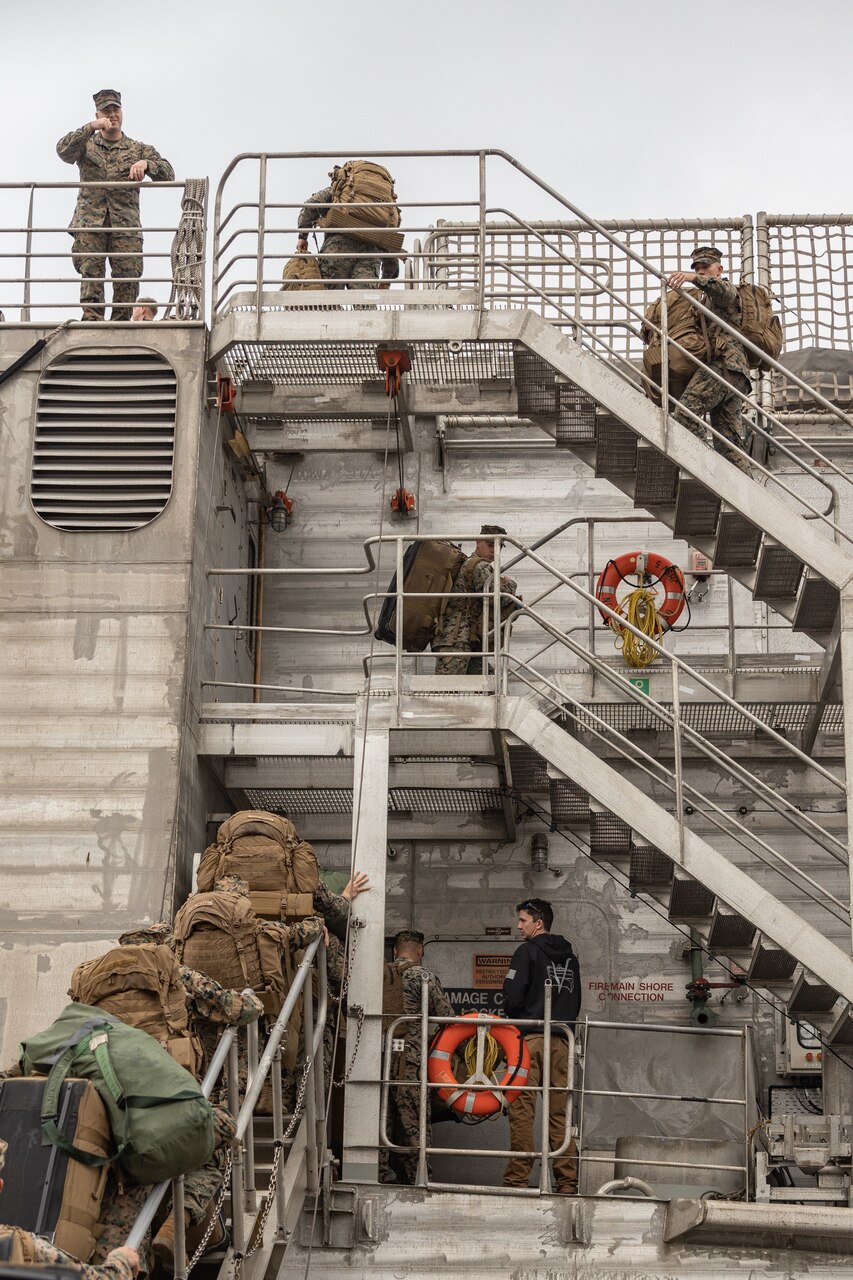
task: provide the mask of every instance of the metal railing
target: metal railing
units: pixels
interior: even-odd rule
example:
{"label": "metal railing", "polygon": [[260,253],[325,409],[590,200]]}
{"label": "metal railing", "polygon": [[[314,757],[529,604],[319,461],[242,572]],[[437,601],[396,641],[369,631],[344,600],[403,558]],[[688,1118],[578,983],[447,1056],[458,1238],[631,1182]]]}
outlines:
{"label": "metal railing", "polygon": [[[400,190],[424,190],[424,167],[438,158],[463,166],[453,195],[397,203],[410,216],[404,232],[417,238],[407,256],[406,289],[365,295],[364,281],[351,276],[334,284],[356,287],[351,305],[387,308],[412,306],[535,310],[613,368],[625,381],[660,401],[659,387],[642,369],[643,332],[657,331],[662,341],[662,384],[668,388],[661,410],[666,440],[670,415],[681,408],[669,380],[669,352],[676,348],[741,402],[751,435],[782,458],[798,484],[755,459],[752,468],[806,516],[819,522],[830,538],[853,542],[836,518],[839,490],[853,483],[847,472],[793,428],[797,421],[776,411],[789,394],[805,397],[812,411],[847,436],[853,418],[791,369],[765,355],[688,293],[684,295],[700,316],[735,336],[768,373],[756,376],[748,392],[733,386],[721,369],[711,367],[669,338],[666,278],[675,267],[688,265],[687,238],[701,237],[734,257],[747,281],[754,277],[752,219],[598,222],[506,152],[486,151],[373,153],[376,159],[393,163]],[[213,259],[213,316],[218,319],[232,309],[257,312],[313,306],[340,308],[344,295],[329,288],[302,294],[280,292],[281,269],[294,251],[302,182],[307,196],[314,189],[322,165],[338,157],[330,152],[247,154],[235,158],[219,182],[215,203]],[[509,188],[526,205],[549,205],[560,212],[554,220],[524,218],[504,204]],[[732,449],[725,437],[686,409],[681,415],[709,432],[724,453]],[[649,302],[661,297],[661,324],[655,327],[643,318]],[[236,381],[252,377],[252,364],[239,359],[229,366]],[[377,259],[380,251],[367,247],[350,258]],[[470,220],[459,222],[459,210],[472,210]],[[810,498],[809,487],[824,495],[818,503]],[[252,276],[240,274],[246,262],[252,266]]]}
{"label": "metal railing", "polygon": [[[430,1026],[472,1026],[473,1020],[462,1016],[431,1017],[429,1011],[429,973],[423,972],[421,979],[421,1010],[419,1015],[410,1014],[397,1017],[386,1031],[380,1117],[380,1146],[397,1153],[411,1154],[413,1147],[396,1144],[388,1134],[390,1095],[393,1088],[418,1088],[418,1167],[416,1185],[446,1190],[459,1185],[433,1181],[429,1174],[429,1156],[541,1159],[537,1189],[513,1191],[514,1194],[545,1194],[551,1189],[549,1175],[554,1161],[567,1155],[573,1138],[572,1117],[575,1065],[575,1038],[573,1028],[567,1023],[552,1020],[552,983],[546,980],[544,992],[544,1016],[542,1020],[512,1018],[512,1025],[525,1033],[541,1032],[543,1037],[543,1059],[542,1082],[539,1086],[523,1086],[516,1080],[503,1084],[485,1075],[483,1068],[485,1039],[492,1025],[506,1025],[506,1018],[497,1014],[478,1013],[475,1026],[477,1053],[475,1072],[467,1079],[459,1080],[458,1088],[467,1093],[489,1092],[498,1097],[503,1109],[508,1093],[535,1094],[540,1100],[540,1140],[537,1149],[531,1151],[492,1148],[442,1147],[428,1144],[430,1092],[449,1088],[446,1083],[431,1083],[428,1078],[428,1060],[430,1052]],[[400,1027],[416,1022],[420,1029],[420,1069],[417,1081],[394,1078],[392,1070],[395,1034]],[[555,1033],[568,1042],[567,1080],[565,1085],[552,1085],[551,1044]],[[549,1148],[549,1125],[552,1095],[565,1093],[564,1138],[557,1148]]]}
{"label": "metal railing", "polygon": [[[750,1120],[751,1093],[750,1084],[750,1056],[747,1050],[748,1028],[699,1028],[649,1023],[620,1023],[586,1018],[577,1028],[583,1039],[584,1050],[580,1057],[581,1068],[578,1086],[578,1107],[579,1117],[578,1158],[579,1174],[585,1166],[605,1165],[638,1166],[660,1170],[702,1170],[743,1175],[743,1199],[749,1199],[752,1166]],[[662,1159],[643,1156],[627,1157],[617,1153],[595,1154],[585,1144],[585,1131],[589,1125],[589,1112],[599,1098],[606,1105],[623,1098],[643,1106],[660,1102],[680,1107],[695,1115],[695,1108],[702,1107],[714,1114],[713,1109],[724,1109],[724,1116],[734,1111],[740,1117],[736,1123],[737,1139],[743,1148],[743,1162],[737,1164],[712,1162],[696,1164],[696,1160]],[[625,1050],[625,1062],[631,1059],[625,1040],[633,1033],[673,1038],[672,1050],[667,1059],[671,1082],[671,1090],[635,1090],[623,1088],[595,1088],[595,1068],[592,1064],[591,1037],[598,1032],[613,1032],[619,1039],[619,1047]],[[742,1094],[735,1096],[717,1096],[701,1093],[696,1082],[680,1065],[677,1041],[686,1035],[709,1051],[713,1040],[742,1043],[740,1055]],[[619,1186],[618,1182],[608,1182],[598,1189],[598,1194],[608,1194]],[[683,1135],[668,1136],[688,1138],[695,1136],[689,1122]],[[663,1124],[674,1128],[672,1121],[664,1118]]]}
{"label": "metal railing", "polygon": [[[484,613],[480,656],[485,674],[479,678],[478,688],[498,698],[514,688],[532,692],[550,715],[565,718],[607,752],[613,752],[667,795],[683,843],[686,810],[696,810],[737,854],[770,870],[821,910],[824,929],[850,931],[850,904],[817,881],[805,868],[815,858],[849,868],[846,838],[838,838],[740,759],[712,742],[690,724],[682,709],[682,687],[700,687],[750,726],[758,738],[841,800],[847,796],[846,781],[801,750],[748,707],[728,695],[706,675],[642,633],[534,550],[508,534],[500,540],[517,551],[503,565],[503,572],[525,561],[550,578],[549,587],[530,605],[516,597],[517,611],[496,632],[488,624],[501,610],[501,546],[496,544],[493,586],[482,598]],[[654,756],[605,720],[519,653],[514,633],[523,619],[547,638],[547,648],[563,649],[588,666],[619,701],[635,703],[669,745],[672,763],[662,761],[663,748],[659,742]],[[624,671],[616,670],[535,606],[560,591],[568,592],[570,599],[614,619],[621,627],[643,640],[668,668],[669,703],[637,688]],[[375,548],[389,543],[394,552],[395,592],[373,590],[362,598],[366,626],[348,631],[328,628],[260,626],[265,633],[338,637],[371,635],[381,603],[391,598],[401,619],[405,593],[403,565],[406,544],[430,539],[425,535],[384,535],[365,540],[366,566],[347,569],[209,569],[209,577],[248,573],[278,576],[338,576],[376,572]],[[776,815],[796,842],[797,862],[769,844],[758,831],[721,805],[715,795],[703,792],[685,779],[684,765],[687,749]],[[407,682],[406,673],[409,657],[403,648],[402,627],[397,627],[393,654],[370,651],[368,671],[378,662],[380,671],[393,663],[390,679],[399,717]],[[233,624],[207,624],[212,630],[235,630]],[[418,592],[418,598],[442,598],[441,593]],[[449,534],[447,540],[462,541],[471,534]]]}
{"label": "metal railing", "polygon": [[[157,213],[141,220],[138,229],[143,238],[142,253],[111,253],[108,234],[103,225],[88,227],[75,224],[75,230],[102,234],[104,259],[125,260],[142,256],[142,275],[122,279],[137,284],[142,295],[156,296],[161,311],[158,319],[205,319],[205,253],[208,180],[191,179],[176,182],[138,183],[114,182],[0,183],[0,308],[7,322],[43,323],[79,317],[81,277],[74,267],[69,227],[77,194],[82,190],[133,190],[139,192],[144,210],[154,205]],[[88,284],[110,285],[109,265],[101,277],[86,277]],[[112,305],[106,301],[105,317]]]}
{"label": "metal railing", "polygon": [[[204,1097],[210,1097],[227,1069],[228,1110],[236,1119],[236,1133],[218,1203],[230,1192],[231,1241],[223,1269],[234,1259],[241,1261],[270,1244],[265,1228],[274,1208],[275,1233],[282,1237],[289,1208],[283,1173],[287,1145],[301,1124],[305,1125],[306,1192],[318,1193],[325,1154],[325,1103],[323,1039],[328,997],[325,948],[319,936],[306,949],[280,1011],[259,1056],[258,1023],[225,1029],[201,1084]],[[183,1176],[154,1186],[129,1233],[126,1245],[140,1248],[164,1198],[171,1191],[174,1226],[174,1277],[183,1280],[189,1274],[183,1213]],[[273,1164],[268,1193],[259,1200],[256,1184],[256,1140],[251,1121],[266,1080],[271,1079]],[[290,1020],[301,1005],[302,1018],[300,1036],[304,1061],[293,1115],[285,1127],[282,1093],[282,1047]],[[241,1105],[238,1096],[239,1036],[245,1035],[248,1067],[246,1095]],[[311,975],[317,974],[317,1006],[315,1011]]]}

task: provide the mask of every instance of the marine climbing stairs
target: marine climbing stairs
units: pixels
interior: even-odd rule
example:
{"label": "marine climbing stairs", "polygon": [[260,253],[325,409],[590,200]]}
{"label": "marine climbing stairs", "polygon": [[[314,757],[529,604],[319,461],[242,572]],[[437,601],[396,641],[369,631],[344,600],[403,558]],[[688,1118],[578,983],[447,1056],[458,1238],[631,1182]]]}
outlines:
{"label": "marine climbing stairs", "polygon": [[533,765],[546,778],[552,826],[584,835],[592,860],[618,869],[629,892],[646,894],[662,905],[671,922],[695,928],[710,953],[727,957],[750,984],[771,990],[791,1017],[802,1018],[825,1031],[828,1043],[853,1045],[853,964],[849,952],[849,910],[837,926],[838,943],[768,890],[716,847],[712,846],[608,764],[525,699],[508,699],[506,722],[510,735],[508,753],[515,786],[523,793]]}
{"label": "marine climbing stairs", "polygon": [[210,357],[220,372],[235,381],[237,408],[264,433],[258,447],[275,446],[274,427],[280,427],[282,448],[297,419],[304,423],[346,413],[369,423],[383,403],[374,360],[377,344],[391,342],[408,344],[413,369],[405,378],[412,414],[512,411],[553,428],[556,448],[569,449],[643,509],[712,558],[716,568],[722,569],[816,642],[826,645],[838,612],[840,590],[853,576],[853,546],[834,530],[829,518],[810,510],[777,479],[770,485],[744,474],[669,416],[667,420],[623,368],[586,349],[531,311],[454,310],[424,302],[433,295],[415,291],[400,294],[401,310],[304,311],[278,309],[256,313],[235,310],[213,324]]}

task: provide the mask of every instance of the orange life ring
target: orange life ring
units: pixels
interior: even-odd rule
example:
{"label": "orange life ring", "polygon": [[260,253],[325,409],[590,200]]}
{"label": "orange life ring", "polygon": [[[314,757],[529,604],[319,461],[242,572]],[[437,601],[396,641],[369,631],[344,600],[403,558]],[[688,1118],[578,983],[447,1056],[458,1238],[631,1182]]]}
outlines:
{"label": "orange life ring", "polygon": [[517,1027],[507,1022],[491,1023],[488,1031],[503,1049],[508,1066],[499,1084],[505,1086],[517,1081],[520,1087],[496,1093],[485,1089],[465,1089],[453,1074],[450,1063],[453,1055],[465,1041],[475,1035],[481,1015],[475,1011],[462,1016],[469,1022],[448,1025],[437,1035],[431,1046],[428,1061],[428,1079],[430,1083],[448,1085],[437,1091],[439,1097],[455,1111],[476,1116],[489,1116],[499,1112],[504,1102],[510,1103],[520,1094],[529,1074],[530,1058],[525,1039]]}
{"label": "orange life ring", "polygon": [[[664,599],[657,613],[664,631],[671,628],[685,608],[686,596],[684,576],[680,568],[662,555],[654,552],[633,551],[608,561],[597,582],[595,593],[597,599],[614,611],[618,611],[617,587],[626,578],[636,575],[658,581],[664,590]],[[607,626],[614,620],[604,611],[600,611],[603,620]]]}

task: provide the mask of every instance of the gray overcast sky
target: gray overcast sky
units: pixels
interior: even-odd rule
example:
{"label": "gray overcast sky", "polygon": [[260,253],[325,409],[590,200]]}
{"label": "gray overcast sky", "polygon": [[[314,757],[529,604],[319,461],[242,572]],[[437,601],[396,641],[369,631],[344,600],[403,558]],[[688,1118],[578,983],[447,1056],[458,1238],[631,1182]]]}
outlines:
{"label": "gray overcast sky", "polygon": [[[853,5],[849,0],[613,0],[365,0],[294,4],[291,0],[147,0],[110,6],[49,1],[27,6],[7,0],[2,6],[4,57],[2,88],[3,180],[70,180],[76,175],[54,155],[58,136],[92,117],[91,93],[101,87],[117,87],[124,95],[126,132],[155,146],[172,161],[179,177],[209,175],[215,181],[232,155],[244,150],[499,147],[511,152],[590,213],[600,217],[725,216],[749,211],[832,212],[851,210],[849,139]],[[535,217],[533,204],[516,212]]]}

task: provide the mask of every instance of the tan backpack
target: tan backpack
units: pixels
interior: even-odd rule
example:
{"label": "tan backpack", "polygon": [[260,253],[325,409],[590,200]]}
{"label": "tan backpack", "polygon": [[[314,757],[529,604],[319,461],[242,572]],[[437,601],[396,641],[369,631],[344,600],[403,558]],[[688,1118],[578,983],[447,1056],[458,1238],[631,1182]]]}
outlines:
{"label": "tan backpack", "polygon": [[[673,290],[667,294],[668,333],[671,340],[668,344],[669,373],[671,384],[674,379],[686,385],[699,366],[672,343],[676,342],[703,363],[711,358],[712,350],[704,317],[685,297]],[[661,327],[661,300],[657,299],[646,309],[641,331],[645,347],[643,354],[643,365],[646,375],[659,387],[661,382],[662,346],[660,334],[655,330]]]}
{"label": "tan backpack", "polygon": [[[780,319],[772,312],[772,298],[768,290],[758,285],[742,283],[737,288],[741,304],[741,317],[740,328],[747,339],[773,359],[778,359],[783,347],[783,333]],[[747,349],[746,354],[750,368],[765,369],[770,368],[755,354]]]}
{"label": "tan backpack", "polygon": [[[335,229],[353,232],[357,238],[392,253],[398,252],[402,247],[404,236],[393,229],[400,226],[401,218],[392,176],[384,166],[363,160],[352,160],[334,169],[331,189],[333,203],[325,215],[317,221],[317,226],[327,230]],[[352,204],[364,205],[363,209],[343,207]]]}
{"label": "tan backpack", "polygon": [[79,964],[74,970],[68,993],[74,1001],[102,1009],[126,1024],[146,1032],[159,1042],[182,1067],[197,1075],[202,1066],[203,1054],[200,1042],[189,1030],[186,992],[180,977],[179,962],[168,945],[146,943],[118,947],[99,957]]}
{"label": "tan backpack", "polygon": [[35,1266],[34,1236],[29,1232],[14,1226],[2,1224],[0,1228],[0,1264],[8,1264],[14,1266]]}
{"label": "tan backpack", "polygon": [[282,948],[267,926],[255,914],[247,896],[222,890],[193,894],[176,914],[174,925],[174,939],[177,958],[184,964],[209,976],[227,989],[241,991],[248,987],[261,997],[267,1014],[277,1017],[292,977],[289,948]]}
{"label": "tan backpack", "polygon": [[323,289],[325,285],[317,257],[307,252],[300,252],[289,259],[284,268],[282,278],[283,282],[281,287],[282,291],[291,290],[301,291]]}
{"label": "tan backpack", "polygon": [[197,883],[199,892],[209,892],[217,881],[227,874],[238,874],[249,885],[251,905],[257,915],[290,921],[306,918],[314,914],[313,893],[320,883],[319,868],[313,846],[300,840],[294,825],[287,819],[269,812],[248,810],[236,813],[219,826],[216,843],[208,847],[202,856],[197,873]]}
{"label": "tan backpack", "polygon": [[[406,961],[402,963],[396,961],[384,964],[383,979],[383,1033],[386,1037],[393,1023],[405,1013],[403,977],[403,969],[411,967],[412,962]],[[394,1034],[395,1047],[391,1059],[391,1078],[402,1079],[405,1068],[405,1046],[412,1024],[404,1023],[398,1026]]]}

